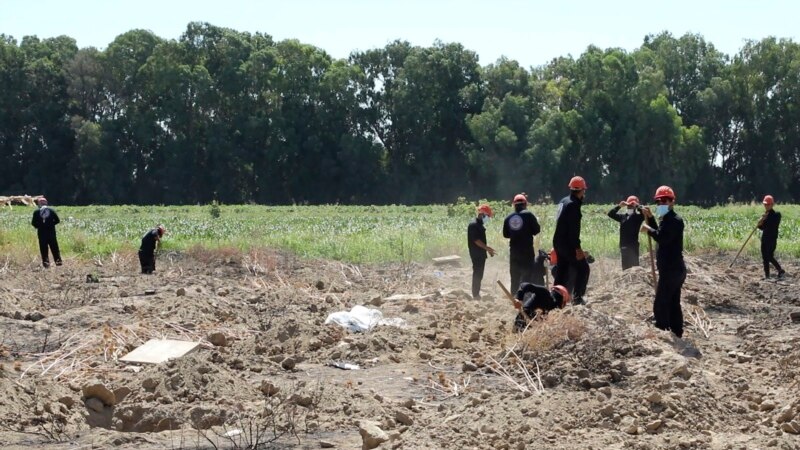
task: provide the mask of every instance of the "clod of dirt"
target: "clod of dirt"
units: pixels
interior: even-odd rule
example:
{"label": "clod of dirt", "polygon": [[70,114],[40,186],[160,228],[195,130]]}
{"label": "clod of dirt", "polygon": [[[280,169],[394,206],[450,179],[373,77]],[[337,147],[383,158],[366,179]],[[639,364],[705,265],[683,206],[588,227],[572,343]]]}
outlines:
{"label": "clod of dirt", "polygon": [[117,402],[114,393],[107,388],[106,388],[104,384],[98,380],[93,380],[83,386],[82,391],[83,396],[87,399],[96,398],[100,400],[104,405],[111,406],[115,405]]}
{"label": "clod of dirt", "polygon": [[182,287],[176,290],[176,296],[181,297],[186,295],[186,289]]}
{"label": "clod of dirt", "polygon": [[225,347],[227,344],[227,339],[224,333],[220,332],[211,333],[207,339],[212,345],[219,347]]}
{"label": "clod of dirt", "polygon": [[412,418],[407,414],[401,410],[397,410],[395,414],[395,421],[401,424],[408,426],[412,426],[414,422]]}
{"label": "clod of dirt", "polygon": [[35,322],[39,321],[45,318],[45,317],[41,312],[36,311],[27,314],[24,316],[24,320]]}
{"label": "clod of dirt", "polygon": [[265,395],[269,397],[276,395],[280,389],[272,383],[266,380],[261,382],[260,391]]}
{"label": "clod of dirt", "polygon": [[362,438],[362,450],[368,450],[376,448],[383,443],[389,441],[389,435],[380,428],[378,423],[366,420],[359,422],[359,431]]}
{"label": "clod of dirt", "polygon": [[281,367],[286,370],[293,370],[296,364],[296,362],[294,358],[290,357],[287,357],[281,361]]}
{"label": "clod of dirt", "polygon": [[319,440],[320,448],[335,448],[335,445],[332,443],[327,441],[321,440],[320,442]]}
{"label": "clod of dirt", "polygon": [[686,363],[680,363],[674,367],[672,371],[673,376],[676,376],[688,380],[692,375]]}
{"label": "clod of dirt", "polygon": [[465,372],[473,372],[478,370],[478,366],[473,363],[469,361],[465,361],[462,366],[462,371]]}

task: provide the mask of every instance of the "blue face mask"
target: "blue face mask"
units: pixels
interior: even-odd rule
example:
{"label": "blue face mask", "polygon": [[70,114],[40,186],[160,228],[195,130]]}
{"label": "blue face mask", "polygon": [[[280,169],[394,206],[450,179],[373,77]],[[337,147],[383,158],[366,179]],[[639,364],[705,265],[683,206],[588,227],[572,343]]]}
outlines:
{"label": "blue face mask", "polygon": [[656,213],[659,217],[663,217],[665,215],[669,212],[669,205],[665,205],[661,204],[663,205],[657,205],[656,212]]}
{"label": "blue face mask", "polygon": [[490,217],[488,216],[484,216],[482,219],[482,221],[483,225],[487,225],[489,222],[490,221]]}

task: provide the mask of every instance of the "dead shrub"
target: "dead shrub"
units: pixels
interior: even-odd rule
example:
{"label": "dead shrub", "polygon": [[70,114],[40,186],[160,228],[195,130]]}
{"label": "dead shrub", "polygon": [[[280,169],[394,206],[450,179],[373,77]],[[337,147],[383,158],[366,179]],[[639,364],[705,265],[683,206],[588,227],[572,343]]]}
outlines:
{"label": "dead shrub", "polygon": [[208,265],[219,264],[240,264],[242,261],[242,252],[238,249],[231,246],[208,247],[198,244],[186,249],[186,255],[199,263]]}
{"label": "dead shrub", "polygon": [[567,341],[577,341],[581,339],[585,333],[587,328],[584,322],[578,318],[564,310],[554,310],[548,314],[538,317],[532,321],[524,332],[518,338],[522,345],[522,351],[544,352],[553,348]]}

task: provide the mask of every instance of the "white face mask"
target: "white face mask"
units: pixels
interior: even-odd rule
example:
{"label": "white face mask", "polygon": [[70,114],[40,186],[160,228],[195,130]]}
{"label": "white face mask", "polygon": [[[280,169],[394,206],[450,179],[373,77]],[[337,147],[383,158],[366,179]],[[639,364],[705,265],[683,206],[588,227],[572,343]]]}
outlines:
{"label": "white face mask", "polygon": [[626,210],[626,214],[629,215],[633,215],[635,211],[635,209],[633,208],[629,208]]}
{"label": "white face mask", "polygon": [[483,224],[486,225],[489,223],[490,219],[490,217],[488,216],[483,216],[482,221]]}

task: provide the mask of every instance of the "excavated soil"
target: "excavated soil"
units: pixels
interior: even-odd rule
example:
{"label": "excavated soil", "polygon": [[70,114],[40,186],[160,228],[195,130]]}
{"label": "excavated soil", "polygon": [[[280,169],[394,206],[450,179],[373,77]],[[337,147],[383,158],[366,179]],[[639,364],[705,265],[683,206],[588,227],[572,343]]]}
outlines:
{"label": "excavated soil", "polygon": [[[800,323],[791,321],[789,313],[800,310],[800,292],[792,276],[782,281],[762,280],[759,263],[744,260],[728,270],[729,253],[688,257],[690,271],[683,292],[686,332],[683,340],[653,327],[650,318],[653,290],[649,268],[619,269],[615,260],[602,259],[593,265],[587,306],[568,307],[532,324],[523,335],[511,332],[515,312],[494,282],[508,279],[505,263],[493,258],[487,266],[483,300],[475,301],[467,295],[470,272],[468,261],[459,268],[404,264],[376,267],[297,259],[291,255],[263,250],[246,254],[197,250],[188,254],[169,254],[161,257],[156,275],[138,275],[133,254],[93,263],[68,260],[64,266],[45,270],[33,266],[0,268],[0,442],[3,448],[339,448],[470,449],[691,449],[800,448]],[[200,350],[159,365],[136,366],[117,360],[152,337],[200,341]],[[359,334],[323,322],[330,313],[349,309],[356,304],[378,309],[386,316],[404,318],[408,327],[381,326]],[[333,368],[333,362],[356,364],[360,370]],[[788,274],[800,274],[800,265],[789,262]]]}

